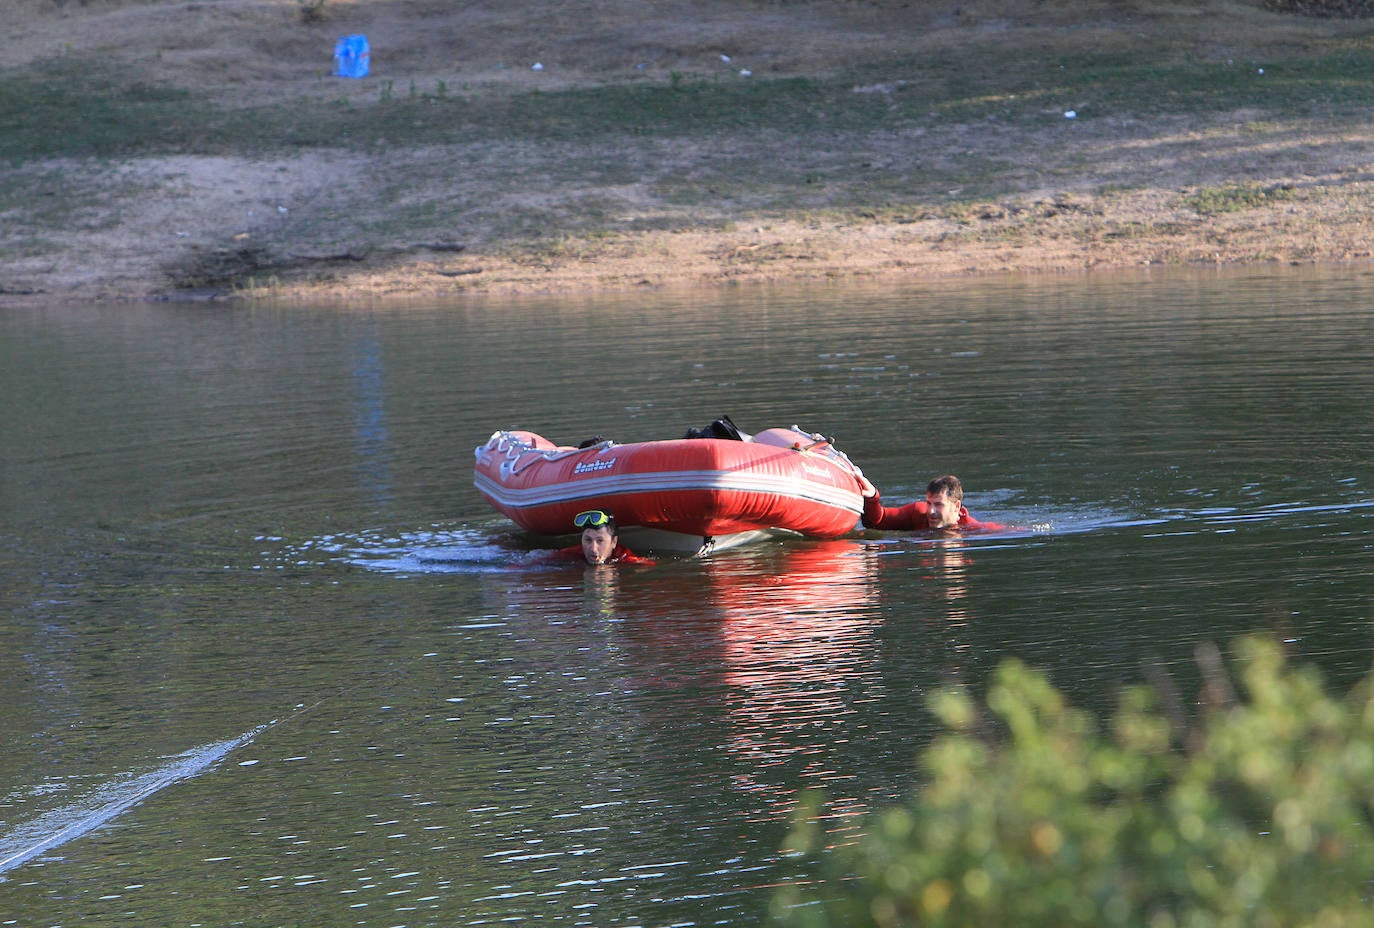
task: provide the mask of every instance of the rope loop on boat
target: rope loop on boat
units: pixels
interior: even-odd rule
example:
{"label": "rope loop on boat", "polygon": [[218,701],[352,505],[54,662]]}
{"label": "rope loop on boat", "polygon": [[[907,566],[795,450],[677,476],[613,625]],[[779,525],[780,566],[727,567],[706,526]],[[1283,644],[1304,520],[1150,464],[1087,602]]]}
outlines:
{"label": "rope loop on boat", "polygon": [[514,476],[539,460],[556,461],[568,456],[593,451],[599,452],[614,446],[614,441],[606,440],[585,448],[564,448],[538,449],[528,442],[515,436],[510,431],[498,431],[492,435],[485,448],[505,455],[505,460],[501,462],[500,469],[503,476]]}
{"label": "rope loop on boat", "polygon": [[853,473],[857,474],[861,473],[858,468],[848,457],[844,452],[835,447],[834,440],[821,434],[805,430],[794,424],[792,430],[805,437],[810,438],[813,444],[797,448],[803,451],[810,451],[818,445],[824,444],[828,446],[823,453],[837,462],[842,464]]}

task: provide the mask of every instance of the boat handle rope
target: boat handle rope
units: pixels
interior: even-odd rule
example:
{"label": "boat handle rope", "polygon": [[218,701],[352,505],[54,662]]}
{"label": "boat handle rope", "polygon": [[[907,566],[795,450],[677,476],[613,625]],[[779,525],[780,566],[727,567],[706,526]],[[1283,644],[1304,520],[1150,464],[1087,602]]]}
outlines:
{"label": "boat handle rope", "polygon": [[803,447],[799,447],[795,450],[806,452],[821,444],[828,444],[829,448],[826,454],[837,462],[841,462],[856,478],[862,481],[863,475],[862,470],[850,460],[846,453],[835,447],[833,438],[827,438],[821,434],[806,431],[794,424],[792,430],[811,439],[812,443]]}
{"label": "boat handle rope", "polygon": [[[499,465],[502,472],[514,477],[537,460],[556,461],[568,456],[588,451],[600,451],[613,447],[615,443],[610,439],[585,448],[555,449],[540,450],[507,432],[497,432],[489,439],[486,448],[505,454],[506,460]],[[520,459],[525,457],[524,464]]]}

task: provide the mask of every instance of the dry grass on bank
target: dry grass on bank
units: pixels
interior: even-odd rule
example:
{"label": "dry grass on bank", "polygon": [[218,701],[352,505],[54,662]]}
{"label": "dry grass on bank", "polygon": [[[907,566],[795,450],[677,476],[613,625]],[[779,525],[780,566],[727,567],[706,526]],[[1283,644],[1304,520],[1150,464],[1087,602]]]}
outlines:
{"label": "dry grass on bank", "polygon": [[[1159,264],[1367,260],[1374,248],[1365,224],[1374,176],[1374,134],[1349,101],[1299,106],[1304,94],[1280,83],[1329,55],[1369,57],[1369,23],[1277,15],[1247,3],[1070,2],[1066,0],[711,0],[707,2],[326,0],[321,23],[304,23],[297,0],[88,0],[16,0],[11,41],[0,47],[0,85],[46,89],[91,69],[118,87],[111,100],[168,98],[169,137],[116,139],[104,155],[48,142],[36,155],[8,158],[0,201],[0,299],[116,299],[184,293],[335,297],[611,288],[861,276],[1053,271]],[[361,82],[330,77],[334,38],[362,31],[373,44],[374,74]],[[1131,74],[1151,78],[1152,60],[1178,100],[1130,99]],[[1183,94],[1194,74],[1226,83],[1216,96]],[[106,104],[94,82],[59,105]],[[653,105],[642,117],[625,117],[625,107]]]}

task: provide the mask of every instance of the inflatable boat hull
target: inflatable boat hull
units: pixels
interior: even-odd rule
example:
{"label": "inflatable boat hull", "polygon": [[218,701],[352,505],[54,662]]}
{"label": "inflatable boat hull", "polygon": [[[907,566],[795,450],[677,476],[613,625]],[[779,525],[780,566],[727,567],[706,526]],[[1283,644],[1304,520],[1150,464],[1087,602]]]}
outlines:
{"label": "inflatable boat hull", "polygon": [[491,505],[527,531],[553,535],[573,533],[572,518],[579,511],[596,507],[612,513],[622,528],[643,528],[685,537],[697,545],[713,539],[721,545],[739,534],[783,530],[817,538],[834,538],[852,531],[863,509],[857,469],[828,441],[795,428],[766,430],[745,441],[699,438],[617,444],[606,440],[585,448],[562,447],[528,431],[499,431],[475,451],[474,485]]}

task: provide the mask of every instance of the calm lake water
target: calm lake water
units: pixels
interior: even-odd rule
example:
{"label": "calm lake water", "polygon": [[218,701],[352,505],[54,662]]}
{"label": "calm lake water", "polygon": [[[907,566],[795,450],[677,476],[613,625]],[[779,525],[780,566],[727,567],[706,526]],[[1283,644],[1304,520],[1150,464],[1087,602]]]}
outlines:
{"label": "calm lake water", "polygon": [[[913,758],[935,732],[924,698],[951,680],[977,686],[1008,655],[1042,666],[1078,703],[1102,710],[1147,661],[1163,661],[1187,688],[1196,644],[1270,629],[1343,688],[1370,668],[1374,601],[1374,268],[965,281],[900,289],[846,286],[402,306],[139,305],[0,310],[0,924],[757,926],[793,865],[780,852],[801,789],[824,788],[842,834],[918,783]],[[567,444],[598,434],[621,441],[673,437],[726,412],[747,431],[794,424],[832,436],[894,504],[915,497],[936,472],[959,473],[973,514],[1021,528],[957,542],[860,532],[839,541],[772,540],[702,560],[668,558],[651,568],[602,571],[532,564],[532,552],[572,540],[525,536],[484,506],[471,484],[472,450],[498,428],[525,427]]]}

